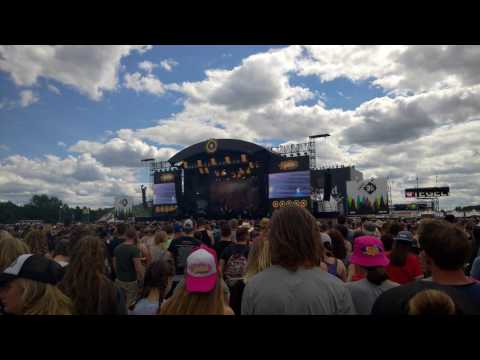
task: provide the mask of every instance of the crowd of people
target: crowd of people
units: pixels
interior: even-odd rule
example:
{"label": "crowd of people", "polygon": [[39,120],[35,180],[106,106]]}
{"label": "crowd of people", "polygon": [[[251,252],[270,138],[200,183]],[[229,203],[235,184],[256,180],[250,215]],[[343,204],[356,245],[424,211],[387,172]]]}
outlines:
{"label": "crowd of people", "polygon": [[203,218],[131,224],[127,223],[83,225],[11,225],[0,227],[0,315],[237,315],[284,314],[339,315],[346,314],[371,315],[464,315],[480,313],[480,227],[478,220],[460,221],[452,217],[411,221],[363,219],[357,222],[343,216],[327,221],[316,219],[306,209],[291,207],[275,211],[270,219],[252,220],[207,220]]}

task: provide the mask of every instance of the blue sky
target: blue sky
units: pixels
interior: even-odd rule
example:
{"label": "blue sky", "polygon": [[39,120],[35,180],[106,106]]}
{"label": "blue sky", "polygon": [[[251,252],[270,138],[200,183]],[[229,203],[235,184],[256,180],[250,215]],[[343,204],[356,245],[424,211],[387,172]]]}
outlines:
{"label": "blue sky", "polygon": [[[457,188],[445,205],[479,203],[476,163],[465,162],[465,154],[478,151],[478,142],[469,135],[478,127],[478,67],[473,60],[479,56],[478,47],[358,46],[138,46],[0,46],[0,199],[22,203],[38,191],[58,196],[66,201],[91,206],[106,206],[115,195],[138,195],[138,185],[147,179],[138,164],[141,158],[150,156],[166,158],[189,144],[211,137],[233,137],[265,144],[299,141],[316,132],[327,131],[333,135],[322,148],[324,164],[341,162],[355,165],[367,175],[389,177],[396,185],[396,199],[401,201],[401,192],[417,174],[428,184],[439,175],[439,181]],[[451,145],[452,139],[465,140],[454,154],[440,151]],[[433,59],[427,63],[415,63],[415,59]],[[60,168],[54,178],[50,178],[54,168]],[[444,139],[448,130],[450,141]],[[59,187],[69,189],[56,192]]]}

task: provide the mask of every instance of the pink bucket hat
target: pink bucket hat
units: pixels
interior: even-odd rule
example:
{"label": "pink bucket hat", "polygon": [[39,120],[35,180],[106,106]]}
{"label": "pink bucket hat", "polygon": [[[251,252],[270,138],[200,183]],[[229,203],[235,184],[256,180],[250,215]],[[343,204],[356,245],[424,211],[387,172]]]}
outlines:
{"label": "pink bucket hat", "polygon": [[204,248],[200,248],[192,252],[188,257],[186,263],[186,290],[190,293],[206,293],[210,292],[215,288],[218,276],[218,271],[215,257],[211,252]]}
{"label": "pink bucket hat", "polygon": [[390,262],[385,253],[383,243],[377,238],[373,236],[362,236],[355,239],[354,248],[353,254],[350,259],[350,263],[365,267],[387,266]]}

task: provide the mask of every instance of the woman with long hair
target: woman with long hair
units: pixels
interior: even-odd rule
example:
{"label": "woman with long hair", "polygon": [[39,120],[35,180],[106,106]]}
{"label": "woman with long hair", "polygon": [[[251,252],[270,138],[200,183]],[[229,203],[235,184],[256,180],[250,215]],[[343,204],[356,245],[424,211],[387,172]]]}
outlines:
{"label": "woman with long hair", "polygon": [[[334,255],[333,250],[332,240],[328,234],[322,232],[320,234],[320,238],[322,245],[320,248],[323,255],[323,264],[322,268],[331,274],[337,277],[343,281],[347,281],[347,271],[345,266],[342,260],[338,258]],[[342,255],[345,253],[343,251]]]}
{"label": "woman with long hair", "polygon": [[175,268],[172,259],[168,257],[163,257],[151,263],[145,272],[144,285],[141,295],[132,307],[132,311],[129,311],[129,315],[155,315],[163,302],[172,284],[173,276],[175,272]]}
{"label": "woman with long hair", "polygon": [[186,272],[185,279],[178,284],[172,296],[162,304],[159,310],[159,315],[234,315],[233,310],[228,306],[228,302],[225,298],[224,286],[226,286],[222,280],[214,250],[205,247],[201,247],[190,254],[187,259],[186,264]]}
{"label": "woman with long hair", "polygon": [[356,309],[357,314],[364,315],[369,315],[376,299],[384,292],[400,284],[389,281],[385,268],[389,263],[389,259],[386,255],[383,244],[379,239],[373,236],[362,236],[355,239],[354,252],[350,260],[355,269],[355,273],[361,273],[364,278],[358,281],[346,283],[346,285],[349,290]]}
{"label": "woman with long hair", "polygon": [[148,247],[152,263],[162,258],[168,249],[167,244],[167,234],[164,230],[156,232],[153,240],[153,244]]}
{"label": "woman with long hair", "polygon": [[93,236],[86,236],[78,241],[74,252],[71,256],[65,275],[59,287],[68,296],[72,299],[76,314],[83,315],[122,315],[127,313],[124,296],[123,294],[106,275],[105,261],[106,251],[104,244],[100,238]]}
{"label": "woman with long hair", "polygon": [[48,255],[48,244],[47,237],[44,231],[40,230],[32,230],[26,234],[24,240],[30,249],[31,253],[40,255],[44,256]]}
{"label": "woman with long hair", "polygon": [[0,274],[0,300],[3,304],[6,312],[15,315],[72,315],[72,304],[70,299],[55,286],[60,280],[63,273],[60,265],[53,261],[41,255],[27,254],[22,254],[8,267]]}
{"label": "woman with long hair", "polygon": [[394,239],[395,240],[393,250],[386,255],[390,258],[390,263],[386,269],[388,276],[391,280],[400,284],[405,284],[423,277],[423,273],[421,269],[421,265],[419,257],[411,252],[411,247],[414,240],[412,234],[407,231],[400,231]]}

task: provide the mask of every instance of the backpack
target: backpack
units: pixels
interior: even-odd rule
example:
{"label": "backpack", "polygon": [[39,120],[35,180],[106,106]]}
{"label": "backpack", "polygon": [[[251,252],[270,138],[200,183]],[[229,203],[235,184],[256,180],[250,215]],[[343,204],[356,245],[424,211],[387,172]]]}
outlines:
{"label": "backpack", "polygon": [[224,275],[225,281],[228,286],[232,286],[239,280],[243,277],[246,269],[247,262],[247,258],[245,255],[245,251],[241,253],[236,253],[231,256],[230,257],[227,262],[224,269]]}

